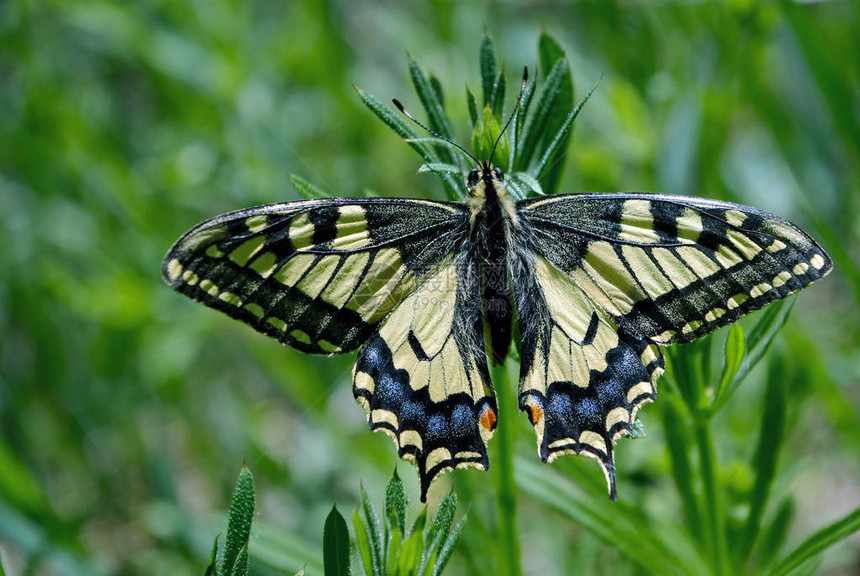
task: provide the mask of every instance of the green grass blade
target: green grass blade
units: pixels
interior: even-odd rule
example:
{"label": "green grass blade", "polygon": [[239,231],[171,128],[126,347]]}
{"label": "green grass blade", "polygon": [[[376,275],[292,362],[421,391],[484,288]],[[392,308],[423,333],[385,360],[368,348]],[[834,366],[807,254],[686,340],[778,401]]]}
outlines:
{"label": "green grass blade", "polygon": [[769,566],[777,554],[784,544],[795,513],[794,501],[791,497],[787,497],[779,505],[776,512],[773,517],[761,530],[761,534],[756,549],[757,553],[756,558],[760,566]]}
{"label": "green grass blade", "polygon": [[724,347],[724,354],[725,358],[719,385],[714,395],[712,406],[717,405],[721,405],[723,396],[728,392],[731,382],[734,381],[746,353],[746,345],[744,331],[740,324],[735,323],[730,327]]}
{"label": "green grass blade", "polygon": [[521,136],[521,144],[518,149],[517,165],[514,167],[518,170],[524,170],[528,167],[532,157],[537,150],[546,130],[550,115],[557,101],[560,89],[566,74],[570,74],[567,61],[563,59],[558,61],[552,69],[540,91],[534,104],[534,109],[526,120]]}
{"label": "green grass blade", "polygon": [[457,505],[457,496],[452,490],[443,498],[438,507],[435,515],[428,529],[426,538],[427,542],[427,552],[438,549],[444,542],[448,538],[456,511]]}
{"label": "green grass blade", "polygon": [[320,188],[314,185],[305,179],[291,172],[288,177],[292,185],[301,196],[306,199],[317,199],[330,197],[330,195]]}
{"label": "green grass blade", "polygon": [[[568,146],[571,138],[572,131],[563,127],[568,116],[567,112],[574,103],[574,85],[572,75],[568,65],[568,70],[561,83],[555,105],[552,110],[548,119],[546,132],[542,142],[543,149],[553,145],[558,149],[548,163],[548,168],[541,170],[543,174],[541,181],[546,190],[557,191],[559,182],[565,166]],[[546,74],[557,62],[565,57],[564,51],[554,38],[544,31],[541,35],[539,41],[539,49],[540,69]]]}
{"label": "green grass blade", "polygon": [[366,525],[362,519],[358,508],[356,508],[352,517],[355,536],[356,538],[356,546],[363,569],[365,575],[370,576],[378,573],[374,568],[372,553],[368,531]]}
{"label": "green grass blade", "polygon": [[[563,121],[555,132],[555,136],[546,146],[545,151],[539,162],[529,172],[540,181],[544,189],[556,192],[558,179],[560,176],[560,170],[563,166],[567,148],[573,125],[582,108],[591,96],[598,85],[598,80]],[[553,127],[547,129],[547,136],[553,133]],[[551,176],[556,172],[558,176]]]}
{"label": "green grass blade", "polygon": [[441,546],[438,551],[438,555],[433,565],[433,576],[439,576],[442,572],[450,559],[457,544],[464,530],[466,521],[465,514],[457,523],[450,532],[448,537]]}
{"label": "green grass blade", "polygon": [[851,512],[838,520],[822,528],[803,542],[784,558],[766,574],[770,576],[778,576],[785,575],[809,561],[814,559],[831,547],[856,532],[860,529],[860,508],[856,508]]}
{"label": "green grass blade", "polygon": [[666,394],[663,399],[664,405],[662,409],[663,421],[673,477],[681,499],[686,521],[693,531],[701,531],[701,514],[693,484],[693,470],[688,448],[689,443],[688,438],[690,431],[684,424],[685,417],[688,413],[684,410],[682,400],[674,394]]}
{"label": "green grass blade", "polygon": [[409,122],[403,115],[387,106],[382,101],[372,94],[357,87],[354,87],[365,106],[409,144],[418,154],[428,162],[436,162],[438,159],[429,147],[422,142],[418,140],[418,135]]}
{"label": "green grass blade", "polygon": [[350,572],[349,555],[349,535],[346,523],[343,517],[337,510],[334,504],[325,522],[323,534],[323,546],[324,572],[325,576],[349,576]]}
{"label": "green grass blade", "polygon": [[253,476],[247,467],[243,466],[239,474],[236,486],[233,493],[229,512],[227,533],[225,541],[224,556],[222,566],[227,570],[231,570],[240,554],[242,549],[246,547],[249,539],[255,504],[255,498]]}
{"label": "green grass blade", "polygon": [[248,545],[247,542],[240,550],[231,568],[227,573],[227,576],[248,576],[249,572],[249,566]]}
{"label": "green grass blade", "polygon": [[[210,556],[209,563],[203,576],[218,576],[217,565],[218,541],[220,537],[216,536],[211,552]],[[0,568],[0,576],[3,576],[2,566]]]}
{"label": "green grass blade", "polygon": [[396,468],[386,488],[385,501],[385,514],[387,525],[396,530],[403,536],[406,528],[406,510],[408,506],[408,499],[402,482],[398,474]]}
{"label": "green grass blade", "polygon": [[506,78],[503,70],[499,72],[493,87],[493,95],[491,101],[492,102],[491,107],[494,115],[500,118],[502,117],[504,109],[504,101],[506,89]]}
{"label": "green grass blade", "polygon": [[[517,479],[521,490],[617,549],[621,554],[642,567],[649,573],[668,575],[698,575],[708,573],[708,568],[695,546],[688,540],[688,534],[681,532],[676,525],[654,525],[645,514],[622,501],[611,503],[607,498],[605,483],[601,477],[589,473],[591,489],[585,492],[577,487],[590,484],[585,475],[576,478],[576,486],[546,465],[525,458],[516,460]],[[573,464],[565,470],[578,468],[578,464]]]}
{"label": "green grass blade", "polygon": [[[428,163],[440,163],[441,159],[433,147],[427,144],[431,139],[420,138],[406,118],[398,112],[394,111],[375,96],[359,88],[355,87],[363,103],[381,120],[400,136]],[[462,181],[450,174],[440,174],[449,200],[459,200],[465,196],[465,187]],[[437,138],[432,142],[440,142]]]}
{"label": "green grass blade", "polygon": [[794,305],[794,299],[790,298],[773,303],[764,309],[758,322],[747,334],[746,343],[747,352],[728,389],[713,405],[710,412],[715,414],[722,408],[746,376],[759,362],[769,348],[774,338],[785,323]]}
{"label": "green grass blade", "polygon": [[778,458],[785,441],[786,421],[788,407],[785,381],[787,377],[785,366],[786,358],[775,354],[772,358],[764,398],[763,416],[761,420],[758,444],[750,466],[756,475],[755,482],[749,498],[749,510],[745,524],[737,544],[737,557],[741,566],[749,555],[758,536],[762,517],[770,496],[771,489],[776,472]]}
{"label": "green grass blade", "polygon": [[380,524],[374,507],[363,486],[361,486],[361,495],[362,507],[366,524],[373,563],[374,574],[381,575],[384,566],[383,559],[382,537],[380,529]]}
{"label": "green grass blade", "polygon": [[468,110],[471,122],[471,126],[473,130],[478,120],[478,107],[474,95],[471,91],[467,85],[466,89],[466,93]]}
{"label": "green grass blade", "polygon": [[226,574],[226,576],[248,576],[249,572],[249,567],[248,544],[246,543],[241,549],[232,567]]}
{"label": "green grass blade", "polygon": [[[446,138],[452,139],[452,132],[451,125],[444,110],[443,103],[440,99],[441,85],[438,91],[430,80],[425,74],[416,60],[410,56],[408,60],[408,66],[413,85],[428,115],[428,119],[429,127]],[[443,153],[448,154],[447,149]]]}
{"label": "green grass blade", "polygon": [[461,174],[460,169],[458,166],[452,164],[442,163],[425,163],[418,168],[418,173],[429,172],[436,174]]}
{"label": "green grass blade", "polygon": [[517,199],[544,195],[544,192],[539,181],[527,172],[515,172],[507,175],[506,183],[513,192]]}
{"label": "green grass blade", "polygon": [[496,58],[496,52],[493,40],[485,29],[480,48],[480,68],[482,81],[483,97],[482,108],[486,105],[492,106],[492,99],[495,82],[499,72],[497,67]]}

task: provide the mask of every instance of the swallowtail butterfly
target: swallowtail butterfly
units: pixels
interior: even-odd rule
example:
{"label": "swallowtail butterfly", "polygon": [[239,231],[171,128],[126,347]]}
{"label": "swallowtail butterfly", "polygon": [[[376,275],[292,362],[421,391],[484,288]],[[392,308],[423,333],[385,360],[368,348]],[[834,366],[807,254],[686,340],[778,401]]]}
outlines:
{"label": "swallowtail butterfly", "polygon": [[358,353],[353,372],[353,394],[366,411],[369,427],[391,435],[400,456],[417,464],[423,502],[432,479],[446,470],[465,467],[488,469],[487,445],[499,417],[488,366],[507,357],[516,324],[521,361],[518,400],[535,429],[539,455],[545,463],[570,452],[597,458],[607,478],[611,498],[615,497],[614,441],[631,430],[639,407],[656,397],[655,383],[665,367],[661,346],[692,341],[806,286],[830,272],[831,259],[811,237],[786,220],[752,207],[691,197],[632,193],[562,194],[517,200],[506,189],[505,176],[490,157],[467,174],[468,197],[463,203],[395,198],[313,199],[273,204],[232,212],[205,221],[184,234],[169,251],[163,263],[163,278],[172,288],[298,350],[318,354]]}

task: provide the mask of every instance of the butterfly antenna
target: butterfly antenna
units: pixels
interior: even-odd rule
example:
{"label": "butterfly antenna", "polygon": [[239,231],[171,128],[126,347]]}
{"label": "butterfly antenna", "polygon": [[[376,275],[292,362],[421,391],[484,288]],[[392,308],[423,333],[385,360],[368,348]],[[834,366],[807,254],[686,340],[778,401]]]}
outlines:
{"label": "butterfly antenna", "polygon": [[488,164],[492,164],[492,160],[496,151],[498,144],[513,120],[519,110],[524,93],[527,85],[528,75],[528,68],[524,66],[521,88],[519,92],[513,112],[512,112],[500,133],[492,149]]}
{"label": "butterfly antenna", "polygon": [[394,104],[406,117],[429,133],[436,138],[454,147],[464,153],[478,165],[483,165],[471,153],[460,145],[448,138],[443,136],[425,125],[408,112],[403,105],[397,98],[392,99]]}

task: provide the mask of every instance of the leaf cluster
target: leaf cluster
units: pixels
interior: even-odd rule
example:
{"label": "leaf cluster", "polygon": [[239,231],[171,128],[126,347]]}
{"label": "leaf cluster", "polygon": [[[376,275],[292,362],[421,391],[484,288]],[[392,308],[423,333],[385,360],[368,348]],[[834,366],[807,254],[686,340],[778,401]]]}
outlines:
{"label": "leaf cluster", "polygon": [[[504,68],[499,66],[494,42],[486,32],[480,46],[481,100],[467,87],[466,94],[472,130],[471,142],[473,155],[484,162],[490,159],[506,173],[506,183],[511,193],[519,199],[556,190],[564,168],[574,121],[596,87],[596,83],[574,107],[574,86],[570,66],[564,52],[552,36],[544,31],[539,40],[540,70],[543,81],[524,75],[521,90],[512,110],[505,109],[506,77]],[[432,132],[430,137],[421,136],[418,129],[402,114],[369,92],[356,88],[363,103],[383,122],[409,143],[425,162],[419,170],[439,175],[449,200],[462,200],[468,192],[465,182],[466,175],[474,166],[465,162],[450,142],[455,140],[451,122],[445,110],[443,86],[437,77],[424,71],[414,58],[409,58],[409,70],[413,85],[427,117],[427,126]],[[508,130],[501,132],[507,120],[513,114]]]}
{"label": "leaf cluster", "polygon": [[452,490],[439,503],[436,513],[428,524],[426,505],[418,514],[410,526],[406,524],[408,500],[401,480],[395,470],[386,490],[383,515],[381,523],[372,502],[362,487],[361,494],[361,506],[353,513],[353,523],[360,566],[365,576],[439,576],[447,565],[464,529],[467,516],[463,516],[454,524],[457,505],[457,496]]}

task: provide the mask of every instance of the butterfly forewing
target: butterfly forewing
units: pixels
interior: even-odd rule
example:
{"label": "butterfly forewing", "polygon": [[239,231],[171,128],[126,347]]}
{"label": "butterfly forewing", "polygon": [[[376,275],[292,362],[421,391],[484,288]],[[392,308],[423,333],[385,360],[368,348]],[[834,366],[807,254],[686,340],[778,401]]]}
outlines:
{"label": "butterfly forewing", "polygon": [[826,274],[832,265],[828,256],[808,235],[786,220],[746,206],[679,196],[632,194],[563,195],[519,202],[518,215],[532,231],[535,249],[585,291],[590,299],[620,324],[656,343],[688,342],[732,322],[743,315],[802,288]]}
{"label": "butterfly forewing", "polygon": [[186,233],[169,251],[163,266],[164,279],[176,290],[244,322],[284,343],[310,353],[339,353],[357,349],[405,296],[418,285],[424,275],[452,252],[467,232],[468,213],[456,204],[415,200],[375,199],[328,199],[301,201],[270,205],[231,213],[207,221]]}

